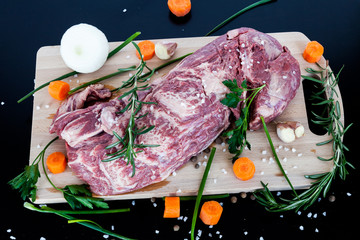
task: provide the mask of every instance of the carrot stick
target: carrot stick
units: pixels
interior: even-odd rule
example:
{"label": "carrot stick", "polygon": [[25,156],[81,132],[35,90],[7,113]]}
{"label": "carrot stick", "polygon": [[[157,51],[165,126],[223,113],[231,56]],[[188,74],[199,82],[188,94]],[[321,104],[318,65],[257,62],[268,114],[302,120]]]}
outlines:
{"label": "carrot stick", "polygon": [[308,43],[303,53],[303,56],[306,61],[310,63],[314,63],[319,61],[321,58],[324,52],[324,49],[322,45],[316,41],[312,41]]}
{"label": "carrot stick", "polygon": [[[138,42],[138,47],[139,47],[143,60],[145,61],[150,59],[154,56],[155,52],[155,45],[152,41],[146,40],[139,43]],[[141,59],[141,57],[138,51],[136,51],[136,54],[139,59]]]}
{"label": "carrot stick", "polygon": [[55,152],[51,154],[47,157],[46,164],[48,168],[50,171],[51,172],[55,174],[63,172],[66,168],[67,164],[65,155],[63,153],[59,152]]}
{"label": "carrot stick", "polygon": [[61,81],[52,81],[54,82],[50,82],[48,89],[49,95],[58,100],[64,100],[68,95],[69,90],[70,92],[70,86],[68,83]]}
{"label": "carrot stick", "polygon": [[199,217],[203,222],[204,224],[209,225],[216,225],[220,219],[221,215],[222,215],[223,209],[221,205],[216,201],[208,201],[204,203],[201,209]]}
{"label": "carrot stick", "polygon": [[191,1],[189,0],[168,0],[168,7],[171,12],[176,16],[178,17],[182,17],[189,13],[191,9]]}
{"label": "carrot stick", "polygon": [[238,178],[244,181],[251,179],[254,175],[255,171],[255,166],[253,162],[250,159],[246,157],[242,157],[238,159],[237,159],[234,164],[233,167],[233,171],[237,178]]}
{"label": "carrot stick", "polygon": [[165,197],[165,208],[163,217],[166,218],[178,218],[180,215],[180,198],[178,197]]}

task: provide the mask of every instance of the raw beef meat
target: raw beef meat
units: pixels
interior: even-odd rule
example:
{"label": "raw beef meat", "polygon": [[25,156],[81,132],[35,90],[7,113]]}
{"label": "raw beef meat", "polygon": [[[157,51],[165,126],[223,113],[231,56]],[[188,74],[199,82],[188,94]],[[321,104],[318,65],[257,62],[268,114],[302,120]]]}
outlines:
{"label": "raw beef meat", "polygon": [[[246,78],[250,88],[267,84],[254,101],[250,127],[257,130],[260,126],[259,118],[262,114],[268,122],[280,114],[295,95],[300,81],[299,65],[286,48],[281,46],[276,40],[268,35],[249,28],[240,28],[229,32],[213,41],[186,58],[165,76],[154,81],[149,92],[141,95],[142,101],[158,103],[154,105],[143,105],[140,114],[149,113],[136,121],[137,127],[155,125],[154,129],[136,139],[137,143],[159,144],[159,147],[145,148],[143,152],[137,154],[135,176],[131,177],[133,168],[122,159],[109,162],[102,162],[115,148],[105,151],[105,147],[116,141],[113,131],[123,136],[129,117],[129,113],[117,114],[127,103],[116,98],[106,102],[103,100],[110,97],[110,92],[101,85],[90,86],[82,92],[75,94],[63,103],[58,111],[50,129],[51,134],[55,132],[67,143],[68,164],[77,176],[88,183],[93,193],[100,195],[109,195],[129,192],[163,180],[192,157],[207,148],[221,132],[229,126],[229,118],[231,111],[237,116],[240,109],[230,109],[219,102],[229,90],[221,83],[227,79],[236,79],[239,84]],[[86,107],[88,102],[102,100]]]}

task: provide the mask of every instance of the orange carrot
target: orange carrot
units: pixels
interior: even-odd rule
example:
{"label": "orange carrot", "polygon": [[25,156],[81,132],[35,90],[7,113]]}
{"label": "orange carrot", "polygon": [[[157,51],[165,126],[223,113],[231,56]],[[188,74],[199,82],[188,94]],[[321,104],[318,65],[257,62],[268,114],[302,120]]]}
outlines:
{"label": "orange carrot", "polygon": [[55,152],[51,154],[47,157],[46,164],[48,168],[50,171],[51,172],[55,174],[63,172],[66,168],[67,164],[65,155],[63,153],[59,152]]}
{"label": "orange carrot", "polygon": [[49,94],[54,98],[58,100],[63,100],[67,97],[68,93],[70,90],[70,86],[68,83],[61,81],[52,81],[54,82],[50,82],[48,89]]}
{"label": "orange carrot", "polygon": [[223,207],[216,201],[211,200],[213,201],[208,201],[204,203],[201,209],[199,217],[200,217],[204,224],[209,225],[216,225],[220,219],[221,215],[223,211]]}
{"label": "orange carrot", "polygon": [[237,178],[238,178],[244,181],[251,179],[254,175],[255,171],[255,166],[253,162],[250,159],[246,157],[242,157],[238,159],[237,159],[234,164],[233,167],[233,171]]}
{"label": "orange carrot", "polygon": [[[146,40],[139,43],[138,44],[140,51],[143,57],[144,62],[145,61],[150,59],[154,56],[155,52],[155,45],[152,41]],[[136,51],[136,54],[139,59],[141,59],[140,55],[138,51]]]}
{"label": "orange carrot", "polygon": [[319,61],[321,58],[324,52],[324,49],[322,45],[316,41],[312,41],[308,43],[303,53],[303,56],[306,61],[310,63],[314,63]]}
{"label": "orange carrot", "polygon": [[178,17],[182,17],[189,13],[191,9],[191,1],[189,0],[168,0],[168,7],[171,12],[176,16]]}
{"label": "orange carrot", "polygon": [[165,208],[163,217],[166,218],[176,218],[180,217],[180,198],[178,197],[165,197]]}

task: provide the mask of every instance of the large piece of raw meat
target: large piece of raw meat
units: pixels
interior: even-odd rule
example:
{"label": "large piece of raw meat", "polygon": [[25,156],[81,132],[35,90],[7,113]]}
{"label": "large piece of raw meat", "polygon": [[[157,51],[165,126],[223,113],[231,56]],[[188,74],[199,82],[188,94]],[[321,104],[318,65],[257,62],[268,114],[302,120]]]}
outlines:
{"label": "large piece of raw meat", "polygon": [[[143,152],[139,153],[135,161],[136,173],[132,178],[132,166],[121,159],[109,162],[102,162],[110,152],[117,149],[105,150],[105,147],[116,141],[113,131],[123,136],[129,117],[129,113],[117,114],[126,104],[116,98],[109,101],[103,101],[111,96],[110,91],[101,85],[94,85],[70,97],[60,106],[50,129],[51,134],[55,132],[66,142],[68,165],[77,176],[89,184],[93,193],[100,195],[109,195],[129,192],[163,180],[192,157],[207,148],[229,125],[229,117],[232,111],[237,117],[240,109],[230,109],[219,102],[229,91],[221,82],[227,79],[236,79],[239,85],[246,78],[250,88],[266,85],[255,99],[251,114],[250,129],[258,129],[261,125],[260,118],[261,114],[268,123],[282,112],[295,95],[300,82],[300,71],[298,62],[292,57],[288,49],[280,45],[276,39],[268,35],[249,28],[239,28],[231,31],[208,44],[183,60],[165,76],[154,81],[149,92],[141,95],[142,101],[158,103],[154,105],[143,105],[141,112],[149,114],[136,121],[138,127],[154,125],[154,129],[147,133],[139,136],[136,141],[140,143],[161,145],[159,147],[145,148]],[[96,103],[87,106],[89,102]]]}

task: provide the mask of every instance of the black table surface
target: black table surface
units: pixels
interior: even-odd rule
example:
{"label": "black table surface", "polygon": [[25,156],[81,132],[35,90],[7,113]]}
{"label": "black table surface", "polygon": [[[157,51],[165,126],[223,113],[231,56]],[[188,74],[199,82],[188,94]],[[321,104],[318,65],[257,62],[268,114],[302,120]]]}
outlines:
{"label": "black table surface", "polygon": [[[1,205],[2,218],[0,228],[0,239],[105,239],[107,236],[76,224],[68,224],[66,220],[55,215],[33,212],[23,208],[23,201],[18,193],[10,188],[7,182],[21,172],[29,160],[29,152],[32,118],[32,98],[18,105],[16,101],[28,92],[33,89],[34,83],[36,52],[41,46],[58,45],[62,35],[68,27],[80,23],[88,23],[96,26],[105,33],[109,41],[122,41],[136,31],[141,31],[140,39],[151,39],[202,36],[219,23],[237,11],[254,2],[249,0],[193,1],[191,13],[186,18],[178,19],[169,12],[166,1],[117,1],[113,0],[99,1],[25,1],[3,0],[0,3],[0,24],[2,32],[0,39],[1,68],[0,77],[2,84],[0,88],[0,144],[2,156],[1,179]],[[269,213],[258,203],[250,198],[250,192],[245,199],[238,194],[230,194],[237,197],[237,202],[232,204],[230,197],[219,200],[225,205],[223,215],[218,225],[210,228],[198,220],[196,234],[201,230],[201,239],[345,239],[358,236],[358,223],[360,195],[359,186],[359,159],[356,153],[359,131],[358,110],[356,97],[360,87],[359,80],[357,75],[360,52],[360,0],[337,1],[333,0],[282,0],[258,7],[240,16],[223,27],[213,35],[220,35],[231,29],[246,26],[268,33],[296,31],[302,32],[312,40],[318,40],[325,48],[325,58],[329,60],[331,68],[336,72],[344,65],[339,84],[343,100],[346,125],[355,123],[345,136],[344,143],[351,150],[346,153],[347,160],[355,166],[355,170],[349,168],[349,174],[344,182],[337,176],[326,198],[322,197],[310,208],[299,212]],[[141,239],[190,239],[191,219],[195,201],[182,202],[181,208],[183,219],[163,219],[163,199],[156,199],[155,204],[150,199],[134,200],[126,200],[109,202],[111,208],[131,207],[131,212],[96,216],[85,216],[103,226],[125,236]],[[52,204],[52,208],[67,209],[67,204]],[[336,201],[329,201],[329,196],[334,196]],[[174,231],[175,224],[179,227],[179,231]]]}

